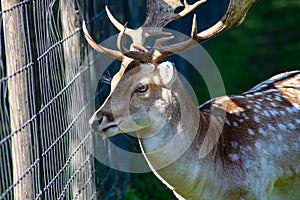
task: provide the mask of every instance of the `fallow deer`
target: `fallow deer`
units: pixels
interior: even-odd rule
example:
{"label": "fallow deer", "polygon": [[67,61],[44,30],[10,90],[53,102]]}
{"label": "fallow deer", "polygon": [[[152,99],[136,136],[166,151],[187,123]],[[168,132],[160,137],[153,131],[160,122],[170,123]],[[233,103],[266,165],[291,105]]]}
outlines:
{"label": "fallow deer", "polygon": [[[215,98],[197,108],[190,99],[172,63],[161,60],[166,57],[196,46],[200,43],[209,39],[242,22],[248,10],[256,0],[231,0],[223,18],[213,26],[197,34],[196,16],[194,16],[190,40],[167,46],[162,45],[173,38],[169,33],[163,33],[162,28],[168,23],[186,15],[206,1],[201,0],[191,5],[184,1],[184,9],[176,14],[175,9],[182,5],[180,0],[147,0],[147,15],[144,24],[137,30],[128,29],[120,24],[107,9],[108,16],[113,23],[120,31],[117,42],[119,51],[113,50],[102,46],[96,43],[89,34],[83,22],[83,29],[88,43],[96,50],[103,54],[122,61],[122,65],[119,72],[113,77],[111,85],[111,92],[104,103],[94,114],[89,122],[92,129],[106,137],[126,132],[136,132],[144,156],[151,169],[160,180],[173,190],[175,195],[180,199],[300,199],[300,71],[289,72],[278,75],[259,84],[252,89],[240,95],[231,95]],[[150,49],[143,47],[145,40],[151,36],[161,36]],[[133,42],[129,50],[123,46],[123,34],[131,36]]]}

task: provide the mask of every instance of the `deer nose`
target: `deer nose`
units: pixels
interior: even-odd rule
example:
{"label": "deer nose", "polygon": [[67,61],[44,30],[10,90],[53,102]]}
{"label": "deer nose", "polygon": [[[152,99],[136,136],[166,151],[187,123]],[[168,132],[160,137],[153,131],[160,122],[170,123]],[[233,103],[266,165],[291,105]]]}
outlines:
{"label": "deer nose", "polygon": [[[101,127],[100,129],[102,123],[104,123],[104,121],[112,121],[114,120],[112,116],[110,114],[103,112],[97,112],[90,118],[89,123],[90,127],[93,131],[97,132],[101,131]],[[106,120],[103,119],[105,118]]]}
{"label": "deer nose", "polygon": [[89,123],[89,125],[91,129],[91,130],[96,132],[99,131],[99,125],[101,124],[103,117],[102,119],[102,115],[100,119],[97,117],[96,113],[90,118]]}

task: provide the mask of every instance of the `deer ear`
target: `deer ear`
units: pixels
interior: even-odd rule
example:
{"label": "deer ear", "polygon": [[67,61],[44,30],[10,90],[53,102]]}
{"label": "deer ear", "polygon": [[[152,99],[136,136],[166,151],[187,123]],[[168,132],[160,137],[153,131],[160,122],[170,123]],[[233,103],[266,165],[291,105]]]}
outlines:
{"label": "deer ear", "polygon": [[176,72],[175,68],[172,63],[167,61],[162,63],[157,66],[157,74],[154,78],[155,83],[158,84],[167,86],[171,86],[175,79]]}

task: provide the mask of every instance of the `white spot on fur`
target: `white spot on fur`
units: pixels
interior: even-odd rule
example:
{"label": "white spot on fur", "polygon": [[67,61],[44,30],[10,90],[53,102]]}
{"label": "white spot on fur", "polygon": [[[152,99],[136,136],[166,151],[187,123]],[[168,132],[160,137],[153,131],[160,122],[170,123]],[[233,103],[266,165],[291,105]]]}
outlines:
{"label": "white spot on fur", "polygon": [[255,142],[255,146],[257,149],[261,149],[262,147],[261,143],[258,141]]}
{"label": "white spot on fur", "polygon": [[233,124],[233,126],[238,127],[238,123],[234,121]]}
{"label": "white spot on fur", "polygon": [[284,116],[286,113],[285,112],[281,110],[280,113],[280,114]]}
{"label": "white spot on fur", "polygon": [[249,160],[246,160],[244,164],[245,164],[245,168],[249,169],[253,167],[253,161]]}
{"label": "white spot on fur", "polygon": [[282,149],[280,148],[277,147],[279,146],[271,144],[269,147],[270,152],[272,152],[277,155],[278,155],[278,156],[282,154]]}
{"label": "white spot on fur", "polygon": [[286,132],[287,130],[286,126],[284,124],[278,123],[278,126],[281,131]]}
{"label": "white spot on fur", "polygon": [[275,117],[278,113],[279,114],[277,110],[272,110],[274,109],[268,111],[272,114],[271,115]]}
{"label": "white spot on fur", "polygon": [[277,148],[273,146],[275,145],[271,144],[269,145],[269,149],[271,152],[275,152],[273,151]]}
{"label": "white spot on fur", "polygon": [[279,92],[278,91],[277,89],[269,89],[268,92],[275,93]]}
{"label": "white spot on fur", "polygon": [[271,102],[274,100],[270,97],[268,97],[265,99]]}
{"label": "white spot on fur", "polygon": [[234,141],[232,141],[230,142],[232,147],[236,149],[238,146],[238,142]]}
{"label": "white spot on fur", "polygon": [[227,125],[231,126],[231,124],[229,120],[227,118],[226,123]]}
{"label": "white spot on fur", "polygon": [[239,158],[240,157],[236,154],[229,154],[229,156],[230,160],[235,161],[237,161]]}
{"label": "white spot on fur", "polygon": [[254,95],[257,96],[263,95],[263,93],[261,92],[255,92]]}
{"label": "white spot on fur", "polygon": [[270,102],[270,105],[273,107],[277,107],[277,104],[273,102]]}
{"label": "white spot on fur", "polygon": [[253,118],[256,123],[260,123],[260,118],[256,115],[254,115]]}
{"label": "white spot on fur", "polygon": [[248,145],[247,147],[246,145],[246,150],[250,152],[253,152],[253,147]]}
{"label": "white spot on fur", "polygon": [[289,146],[286,144],[283,145],[283,150],[285,151],[289,151]]}
{"label": "white spot on fur", "polygon": [[276,131],[275,127],[273,126],[271,125],[273,124],[268,124],[268,129],[272,131]]}
{"label": "white spot on fur", "polygon": [[293,123],[289,123],[286,125],[290,128],[288,129],[295,130],[296,129],[295,125]]}
{"label": "white spot on fur", "polygon": [[254,96],[253,94],[246,94],[246,97],[250,98]]}
{"label": "white spot on fur", "polygon": [[244,113],[242,113],[242,117],[243,116],[245,120],[249,120],[250,118]]}
{"label": "white spot on fur", "polygon": [[246,155],[248,151],[247,147],[240,146],[240,150],[241,154],[245,155],[245,153]]}
{"label": "white spot on fur", "polygon": [[260,113],[262,111],[257,110],[259,109],[254,108],[253,111],[256,113]]}
{"label": "white spot on fur", "polygon": [[283,138],[282,135],[278,134],[277,137],[278,140],[281,141],[282,141]]}
{"label": "white spot on fur", "polygon": [[299,148],[299,144],[297,143],[293,143],[293,146],[295,150],[298,150]]}
{"label": "white spot on fur", "polygon": [[258,130],[258,132],[264,136],[265,137],[267,137],[268,133],[262,128],[260,127]]}
{"label": "white spot on fur", "polygon": [[291,113],[294,113],[294,109],[290,107],[286,107],[286,109],[289,113],[293,114]]}
{"label": "white spot on fur", "polygon": [[251,109],[251,105],[246,105],[247,110],[248,109]]}
{"label": "white spot on fur", "polygon": [[275,96],[275,100],[279,101],[280,103],[282,100],[283,99],[279,96]]}
{"label": "white spot on fur", "polygon": [[270,115],[268,111],[266,110],[264,110],[263,113],[266,117],[270,117]]}
{"label": "white spot on fur", "polygon": [[295,119],[296,123],[299,124],[300,124],[300,119]]}
{"label": "white spot on fur", "polygon": [[255,106],[257,109],[261,109],[261,106],[257,104],[255,104]]}
{"label": "white spot on fur", "polygon": [[255,133],[253,130],[248,128],[248,131],[249,135],[254,135]]}

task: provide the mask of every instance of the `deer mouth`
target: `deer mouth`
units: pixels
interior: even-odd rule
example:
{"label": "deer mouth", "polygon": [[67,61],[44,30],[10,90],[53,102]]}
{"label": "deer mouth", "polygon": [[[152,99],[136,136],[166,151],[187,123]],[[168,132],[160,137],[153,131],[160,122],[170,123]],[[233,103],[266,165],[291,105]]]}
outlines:
{"label": "deer mouth", "polygon": [[122,132],[118,126],[118,123],[116,122],[109,122],[111,123],[104,124],[100,124],[99,127],[98,127],[100,131],[99,132],[103,135],[101,136],[107,137],[111,137],[118,134]]}
{"label": "deer mouth", "polygon": [[119,133],[120,133],[120,131],[117,125],[110,125],[104,128],[102,128],[101,132],[103,136],[107,137],[111,137]]}
{"label": "deer mouth", "polygon": [[113,128],[117,128],[117,125],[111,125],[102,129],[103,132],[107,132],[111,129]]}

